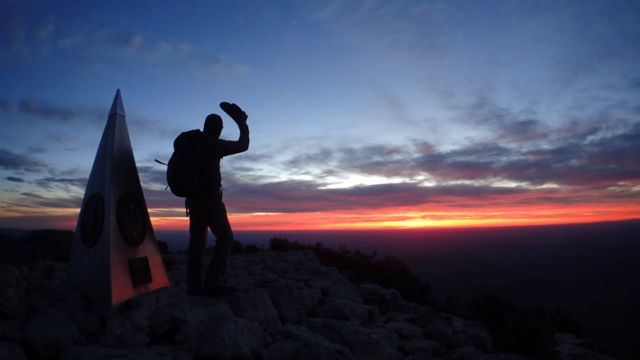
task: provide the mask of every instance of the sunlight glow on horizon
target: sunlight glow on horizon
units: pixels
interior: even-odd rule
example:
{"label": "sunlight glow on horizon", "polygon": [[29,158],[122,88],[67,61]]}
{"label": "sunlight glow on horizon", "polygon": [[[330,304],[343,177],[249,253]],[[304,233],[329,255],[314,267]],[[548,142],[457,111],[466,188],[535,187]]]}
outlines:
{"label": "sunlight glow on horizon", "polygon": [[[534,206],[530,207],[516,206],[470,209],[463,212],[459,209],[433,208],[426,206],[424,210],[412,208],[390,208],[386,209],[285,213],[270,213],[266,212],[248,213],[229,213],[229,219],[235,231],[288,231],[375,230],[449,228],[508,227],[573,224],[640,219],[640,204],[602,204],[582,205],[550,206]],[[17,228],[33,229],[48,228],[75,230],[79,209],[56,209],[56,214],[36,218],[39,225],[30,223],[19,216],[0,214],[8,220],[13,218]],[[156,231],[188,231],[189,221],[184,208],[167,208],[160,211],[149,209],[152,225]]]}
{"label": "sunlight glow on horizon", "polygon": [[[339,230],[414,229],[443,228],[488,227],[546,225],[570,224],[640,219],[640,205],[631,205],[611,206],[595,204],[590,206],[585,205],[569,206],[561,208],[549,206],[539,206],[532,208],[515,207],[498,209],[480,209],[476,211],[443,210],[437,211],[417,211],[409,209],[386,209],[382,211],[331,211],[311,213],[260,213],[230,214],[229,217],[234,229],[242,231],[270,231]],[[157,230],[188,230],[188,220],[187,216],[152,217],[152,223]]]}

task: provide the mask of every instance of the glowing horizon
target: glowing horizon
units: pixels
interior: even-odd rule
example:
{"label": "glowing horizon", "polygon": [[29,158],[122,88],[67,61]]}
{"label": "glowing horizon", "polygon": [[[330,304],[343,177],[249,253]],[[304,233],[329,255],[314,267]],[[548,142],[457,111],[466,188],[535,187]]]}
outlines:
{"label": "glowing horizon", "polygon": [[[534,210],[530,208],[524,208],[480,209],[476,211],[453,211],[444,209],[419,211],[415,209],[386,209],[382,211],[333,211],[313,213],[256,213],[230,214],[229,217],[235,231],[280,231],[349,230],[391,230],[445,228],[511,227],[574,224],[632,220],[640,220],[640,204],[630,204],[621,206],[596,205],[588,206],[582,205],[559,208],[548,206],[539,207]],[[17,228],[31,229],[50,228],[75,230],[79,209],[69,209],[49,218],[54,221],[29,225],[18,220],[14,224],[23,224]],[[155,210],[150,208],[152,225],[156,231],[173,230],[188,231],[189,222],[187,216],[154,216]],[[162,209],[161,212],[184,213],[184,209]]]}

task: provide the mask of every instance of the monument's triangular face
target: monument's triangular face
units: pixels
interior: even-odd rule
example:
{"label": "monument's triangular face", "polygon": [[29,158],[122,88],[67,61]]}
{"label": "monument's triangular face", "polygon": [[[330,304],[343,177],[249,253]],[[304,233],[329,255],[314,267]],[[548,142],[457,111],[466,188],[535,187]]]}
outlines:
{"label": "monument's triangular face", "polygon": [[115,96],[94,162],[84,196],[72,248],[69,275],[70,283],[84,292],[96,309],[104,311],[125,300],[159,288],[169,286],[169,282],[156,241],[143,194],[129,138],[121,95],[119,89]]}

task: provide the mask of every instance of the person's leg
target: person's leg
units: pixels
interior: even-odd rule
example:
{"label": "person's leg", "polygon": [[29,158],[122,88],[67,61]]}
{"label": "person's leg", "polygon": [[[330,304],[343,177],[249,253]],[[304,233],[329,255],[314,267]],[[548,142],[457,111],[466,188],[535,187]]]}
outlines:
{"label": "person's leg", "polygon": [[223,202],[219,201],[214,207],[211,220],[209,224],[213,233],[216,237],[216,241],[214,249],[208,269],[205,281],[205,290],[210,291],[225,284],[226,280],[226,273],[227,263],[233,243],[233,235],[227,215],[226,208]]}
{"label": "person's leg", "polygon": [[207,217],[202,206],[193,202],[190,208],[189,214],[190,222],[190,237],[188,249],[187,276],[187,293],[191,295],[200,295],[202,292],[202,255],[206,244],[207,232]]}

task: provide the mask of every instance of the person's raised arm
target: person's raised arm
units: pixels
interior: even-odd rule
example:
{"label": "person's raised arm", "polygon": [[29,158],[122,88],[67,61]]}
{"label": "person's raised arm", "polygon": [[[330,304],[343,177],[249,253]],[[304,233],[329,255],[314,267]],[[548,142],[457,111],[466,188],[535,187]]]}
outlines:
{"label": "person's raised arm", "polygon": [[221,102],[220,106],[236,123],[240,131],[240,135],[238,141],[221,141],[220,143],[223,156],[239,153],[248,150],[249,144],[249,131],[247,123],[248,116],[239,106],[234,103]]}

